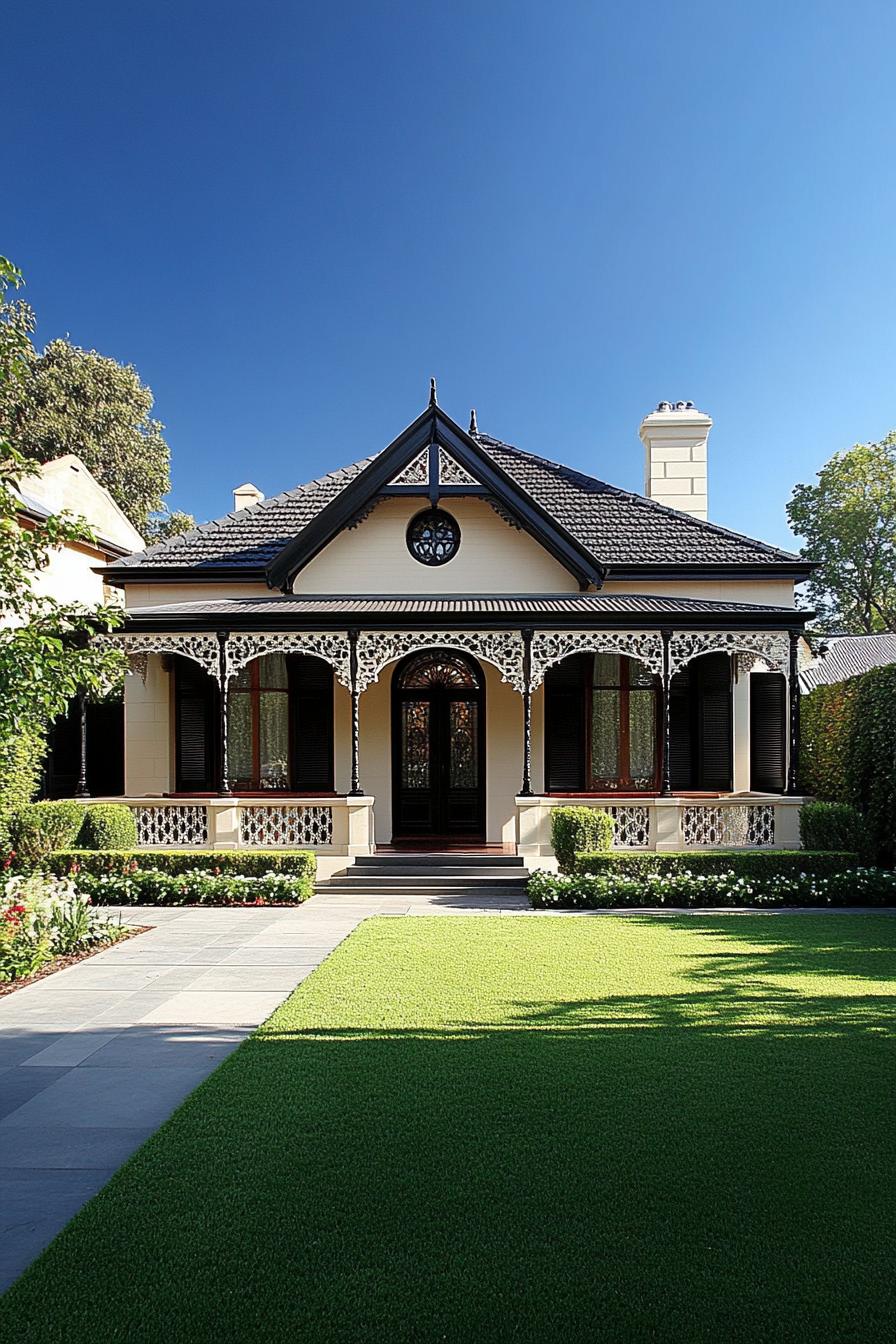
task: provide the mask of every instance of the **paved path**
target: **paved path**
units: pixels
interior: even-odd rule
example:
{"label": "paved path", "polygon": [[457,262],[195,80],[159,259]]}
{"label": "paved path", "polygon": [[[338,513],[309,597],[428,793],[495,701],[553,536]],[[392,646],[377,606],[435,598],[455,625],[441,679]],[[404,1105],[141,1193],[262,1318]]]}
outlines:
{"label": "paved path", "polygon": [[[126,922],[153,926],[148,932],[0,999],[0,1291],[12,1282],[122,1163],[178,1105],[366,916],[377,914],[513,913],[528,910],[522,894],[509,892],[497,901],[460,896],[366,897],[320,894],[298,909],[131,909],[121,912]],[[537,912],[543,917],[562,917],[563,912]]]}

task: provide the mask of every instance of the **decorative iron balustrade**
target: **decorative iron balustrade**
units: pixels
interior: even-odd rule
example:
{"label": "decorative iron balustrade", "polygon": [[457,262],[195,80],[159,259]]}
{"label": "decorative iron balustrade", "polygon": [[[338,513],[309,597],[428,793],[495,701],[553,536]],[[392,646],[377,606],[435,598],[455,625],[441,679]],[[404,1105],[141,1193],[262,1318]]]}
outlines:
{"label": "decorative iron balustrade", "polygon": [[769,847],[775,844],[775,809],[773,804],[748,805],[737,804],[728,806],[690,805],[683,808],[682,833],[685,848],[713,847],[718,848]]}
{"label": "decorative iron balustrade", "polygon": [[208,816],[205,805],[179,805],[140,805],[133,807],[137,831],[137,842],[140,847],[158,846],[179,847],[205,847],[209,838]]}
{"label": "decorative iron balustrade", "polygon": [[286,848],[323,847],[331,845],[333,840],[333,811],[331,807],[318,805],[250,805],[240,808],[239,819],[240,844],[265,848],[282,847]]}
{"label": "decorative iron balustrade", "polygon": [[632,804],[634,805],[607,806],[605,810],[612,817],[614,825],[613,848],[630,849],[647,849],[650,844],[650,807],[645,804]]}

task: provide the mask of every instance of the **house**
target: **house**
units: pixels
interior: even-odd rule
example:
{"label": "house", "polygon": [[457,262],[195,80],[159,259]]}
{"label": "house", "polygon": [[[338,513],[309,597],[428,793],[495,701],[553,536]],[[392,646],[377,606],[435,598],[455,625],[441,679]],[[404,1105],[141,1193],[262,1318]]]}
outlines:
{"label": "house", "polygon": [[645,495],[633,494],[482,433],[473,415],[466,430],[437,405],[434,386],[428,406],[385,450],[267,500],[249,483],[235,490],[234,513],[105,566],[103,578],[124,591],[128,620],[116,638],[131,657],[125,697],[125,788],[145,844],[314,845],[323,876],[377,846],[495,846],[551,865],[550,809],[570,800],[611,810],[620,846],[659,848],[796,844],[797,645],[808,613],[795,608],[794,588],[812,569],[806,560],[707,521],[707,444],[712,421],[689,403],[661,403],[640,425],[645,457]]}
{"label": "house", "polygon": [[801,690],[806,695],[819,686],[836,684],[869,671],[876,667],[887,666],[896,663],[896,634],[885,632],[876,634],[862,635],[830,636],[817,643],[815,653],[810,662],[801,665],[799,675]]}
{"label": "house", "polygon": [[[53,550],[46,566],[34,575],[35,590],[64,604],[78,603],[90,607],[124,602],[121,590],[107,582],[102,569],[144,545],[144,540],[106,490],[76,455],[67,453],[36,468],[19,479],[17,521],[21,528],[32,529],[52,515],[65,512],[86,522],[93,536],[65,541]],[[95,794],[122,790],[123,784],[122,703],[80,704],[72,701],[67,714],[57,719],[50,730],[40,793],[46,797],[68,797],[80,787]],[[81,714],[86,720],[85,744],[90,744],[81,768]]]}

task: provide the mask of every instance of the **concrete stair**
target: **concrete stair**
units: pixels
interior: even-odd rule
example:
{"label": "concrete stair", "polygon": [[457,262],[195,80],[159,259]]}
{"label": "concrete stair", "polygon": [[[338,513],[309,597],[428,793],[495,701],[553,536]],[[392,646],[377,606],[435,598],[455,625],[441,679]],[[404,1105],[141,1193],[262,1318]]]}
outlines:
{"label": "concrete stair", "polygon": [[378,854],[357,857],[354,864],[317,885],[321,892],[351,896],[439,896],[472,897],[495,901],[503,897],[524,895],[529,875],[520,857],[460,852],[431,854],[415,852],[403,854]]}

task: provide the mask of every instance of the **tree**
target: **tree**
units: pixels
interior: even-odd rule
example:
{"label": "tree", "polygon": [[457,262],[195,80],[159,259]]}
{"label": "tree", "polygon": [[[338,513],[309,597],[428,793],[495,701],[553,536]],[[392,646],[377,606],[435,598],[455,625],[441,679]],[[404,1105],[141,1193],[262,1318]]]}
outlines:
{"label": "tree", "polygon": [[858,445],[834,455],[818,473],[818,484],[797,484],[787,508],[790,526],[806,542],[801,553],[821,563],[808,585],[808,595],[819,614],[818,627],[852,634],[896,629],[896,431],[891,431],[882,441]]}
{"label": "tree", "polygon": [[[29,341],[22,357],[21,375],[0,396],[0,433],[24,456],[43,463],[68,453],[77,455],[140,531],[146,527],[150,514],[163,509],[162,497],[170,489],[170,451],[162,433],[164,426],[150,415],[154,401],[151,390],[142,383],[134,367],[77,347],[62,338],[51,341],[39,355]],[[30,312],[26,305],[10,304],[3,315],[7,325],[27,326]]]}
{"label": "tree", "polygon": [[[97,630],[108,629],[122,621],[120,610],[62,603],[35,590],[32,578],[48,561],[53,549],[68,540],[93,540],[84,521],[64,515],[51,516],[45,522],[24,528],[18,521],[20,505],[16,492],[17,481],[35,465],[0,435],[0,611],[4,617],[0,630],[0,823],[1,839],[4,816],[12,800],[21,801],[21,780],[33,781],[48,725],[79,691],[103,695],[122,676],[123,656],[112,647],[90,642]],[[7,292],[22,285],[21,273],[8,261],[0,256],[0,400],[9,405],[9,385],[22,377],[29,361],[30,331],[15,315],[22,307],[5,303]]]}
{"label": "tree", "polygon": [[143,535],[148,545],[156,543],[184,533],[196,527],[195,518],[190,514],[178,510],[170,511],[166,509],[151,515],[143,531]]}

